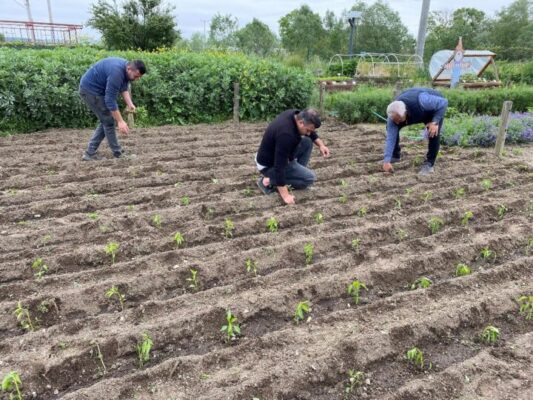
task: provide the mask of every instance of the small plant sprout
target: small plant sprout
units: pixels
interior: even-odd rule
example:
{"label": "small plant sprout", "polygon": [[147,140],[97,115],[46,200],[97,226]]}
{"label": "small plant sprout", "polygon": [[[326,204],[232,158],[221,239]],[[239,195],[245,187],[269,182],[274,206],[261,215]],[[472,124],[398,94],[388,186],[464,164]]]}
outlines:
{"label": "small plant sprout", "polygon": [[111,288],[107,290],[105,294],[107,298],[112,299],[110,298],[116,297],[119,302],[122,312],[124,309],[124,305],[126,298],[126,296],[122,293],[120,291],[117,286],[112,286]]}
{"label": "small plant sprout", "polygon": [[150,360],[150,352],[153,345],[153,342],[151,338],[147,333],[143,333],[141,342],[137,344],[137,352],[140,369]]}
{"label": "small plant sprout", "polygon": [[525,316],[526,320],[530,320],[533,319],[533,295],[523,295],[518,299],[519,307],[519,314]]}
{"label": "small plant sprout", "polygon": [[27,308],[23,307],[20,301],[18,301],[17,306],[14,312],[15,316],[16,316],[19,323],[22,328],[29,331],[35,331],[35,327],[33,323],[32,322],[31,316],[29,311]]}
{"label": "small plant sprout", "polygon": [[494,261],[496,258],[496,252],[492,250],[487,246],[485,247],[483,247],[480,251],[479,258],[481,258],[483,260],[488,261],[491,259]]}
{"label": "small plant sprout", "polygon": [[339,202],[342,204],[346,204],[348,200],[348,196],[344,193],[339,197]]}
{"label": "small plant sprout", "polygon": [[473,217],[474,216],[472,211],[466,211],[463,215],[463,216],[461,220],[461,224],[464,226],[468,226],[469,222]]}
{"label": "small plant sprout", "polygon": [[[415,366],[422,370],[423,369],[425,368],[426,362],[423,352],[418,348],[417,347],[413,347],[407,351],[406,356],[407,360]],[[432,369],[432,365],[430,361],[428,364],[428,369]]]}
{"label": "small plant sprout", "polygon": [[399,210],[403,209],[402,208],[402,202],[400,197],[396,197],[395,200],[395,208]]}
{"label": "small plant sprout", "polygon": [[405,189],[405,193],[408,197],[409,196],[413,193],[414,189],[412,188],[407,188]]}
{"label": "small plant sprout", "polygon": [[111,256],[112,262],[113,265],[115,262],[116,256],[118,252],[120,245],[116,242],[108,242],[105,247],[104,249],[106,254]]}
{"label": "small plant sprout", "polygon": [[498,341],[500,337],[500,333],[499,329],[491,325],[489,325],[484,328],[481,334],[481,340],[484,342],[488,344],[492,344]]}
{"label": "small plant sprout", "polygon": [[529,237],[527,241],[527,243],[525,249],[525,253],[528,257],[533,247],[533,237]]}
{"label": "small plant sprout", "polygon": [[33,261],[31,267],[34,272],[34,276],[38,279],[42,279],[44,275],[48,272],[48,267],[44,262],[42,258],[37,258],[37,259]]}
{"label": "small plant sprout", "polygon": [[184,196],[180,198],[180,204],[183,206],[188,206],[190,204],[190,200],[188,196]]}
{"label": "small plant sprout", "polygon": [[352,393],[353,391],[363,383],[365,375],[364,372],[350,369],[348,371],[348,383],[345,389],[345,393],[348,394]]}
{"label": "small plant sprout", "polygon": [[294,315],[293,319],[297,324],[305,319],[305,314],[309,313],[311,309],[310,306],[309,301],[303,301],[298,303],[295,309]]}
{"label": "small plant sprout", "polygon": [[363,206],[362,207],[361,206],[357,212],[357,215],[360,217],[364,217],[366,216],[368,211],[367,207]]}
{"label": "small plant sprout", "polygon": [[176,244],[176,247],[180,247],[184,244],[185,240],[184,236],[179,232],[176,232],[174,235],[173,239]]}
{"label": "small plant sprout", "polygon": [[341,179],[339,183],[340,186],[344,188],[348,187],[348,184],[346,180],[342,179]]}
{"label": "small plant sprout", "polygon": [[10,393],[9,400],[24,400],[21,392],[21,388],[22,384],[20,376],[18,373],[19,372],[11,371],[5,375],[2,381],[2,392]]}
{"label": "small plant sprout", "polygon": [[322,224],[324,222],[324,218],[322,213],[318,212],[314,214],[314,219],[317,224]]}
{"label": "small plant sprout", "polygon": [[459,187],[461,188],[458,188],[453,191],[453,195],[455,199],[459,199],[465,196],[466,192],[464,188],[463,187]]}
{"label": "small plant sprout", "polygon": [[499,219],[503,219],[508,210],[508,209],[505,205],[501,204],[497,206],[497,214]]}
{"label": "small plant sprout", "polygon": [[235,340],[236,336],[241,334],[241,331],[239,325],[235,322],[237,322],[237,317],[233,315],[229,309],[226,312],[226,324],[221,327],[221,332],[225,332],[227,341]]}
{"label": "small plant sprout", "polygon": [[199,288],[198,271],[195,269],[190,268],[190,277],[186,278],[186,281],[189,282],[189,288],[194,289],[192,290],[197,291]]}
{"label": "small plant sprout", "polygon": [[424,276],[421,277],[416,280],[416,281],[411,284],[410,288],[411,290],[420,289],[424,289],[429,287],[430,285],[431,287],[432,282],[430,279]]}
{"label": "small plant sprout", "polygon": [[432,234],[436,234],[442,227],[444,225],[444,221],[441,218],[437,217],[432,217],[428,222],[428,226]]}
{"label": "small plant sprout", "polygon": [[234,224],[231,219],[227,218],[226,218],[224,222],[224,234],[226,238],[232,238],[233,236],[233,232],[235,228]]}
{"label": "small plant sprout", "polygon": [[271,233],[275,233],[277,232],[279,227],[279,223],[277,219],[275,217],[271,217],[267,220],[266,224],[267,228]]}
{"label": "small plant sprout", "polygon": [[360,299],[360,295],[361,289],[363,289],[368,290],[365,284],[362,282],[358,280],[354,280],[348,285],[347,289],[347,293],[352,296],[353,300],[356,305],[359,304]]}
{"label": "small plant sprout", "polygon": [[458,277],[466,276],[471,274],[471,270],[469,266],[463,263],[459,263],[456,267],[455,275]]}
{"label": "small plant sprout", "polygon": [[492,181],[489,179],[483,179],[481,183],[482,188],[486,191],[490,190],[493,186]]}
{"label": "small plant sprout", "polygon": [[356,238],[351,241],[351,246],[354,251],[358,256],[360,252],[361,240],[360,238]]}
{"label": "small plant sprout", "polygon": [[87,214],[88,218],[92,220],[98,220],[99,218],[99,214],[96,212],[91,212]]}
{"label": "small plant sprout", "polygon": [[423,201],[426,202],[430,201],[433,197],[433,193],[430,191],[425,191],[422,196]]}
{"label": "small plant sprout", "polygon": [[94,340],[90,343],[94,346],[90,351],[91,355],[93,355],[97,358],[100,363],[101,367],[99,366],[100,372],[101,370],[102,375],[105,375],[107,373],[107,369],[105,364],[104,361],[103,355],[101,351],[100,347],[97,341],[95,340]]}
{"label": "small plant sprout", "polygon": [[245,264],[246,270],[248,273],[253,273],[255,277],[256,275],[257,277],[257,262],[250,258],[248,258],[245,260]]}
{"label": "small plant sprout", "polygon": [[152,223],[156,228],[160,229],[162,225],[162,219],[160,215],[158,214],[156,214],[152,216]]}
{"label": "small plant sprout", "polygon": [[249,187],[245,187],[247,188],[243,189],[242,193],[244,197],[252,197],[253,195],[253,190]]}
{"label": "small plant sprout", "polygon": [[305,261],[307,265],[311,264],[313,260],[314,248],[313,244],[311,243],[306,243],[304,246]]}
{"label": "small plant sprout", "polygon": [[406,239],[408,235],[406,231],[405,230],[400,228],[396,232],[396,236],[400,242]]}
{"label": "small plant sprout", "polygon": [[211,181],[213,184],[217,184],[219,183],[219,179],[217,178],[212,178]]}

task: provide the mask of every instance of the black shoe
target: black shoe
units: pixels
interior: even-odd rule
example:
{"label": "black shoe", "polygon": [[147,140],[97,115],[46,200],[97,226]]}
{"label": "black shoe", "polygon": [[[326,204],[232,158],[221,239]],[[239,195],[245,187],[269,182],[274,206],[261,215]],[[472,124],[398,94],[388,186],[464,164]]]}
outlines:
{"label": "black shoe", "polygon": [[392,157],[391,159],[391,163],[397,163],[401,161],[401,157]]}
{"label": "black shoe", "polygon": [[272,185],[266,186],[263,183],[263,176],[262,176],[258,179],[257,184],[258,187],[265,195],[269,195],[275,192],[276,190]]}
{"label": "black shoe", "polygon": [[90,155],[86,152],[85,151],[82,157],[82,160],[85,161],[97,161],[102,159],[97,153]]}

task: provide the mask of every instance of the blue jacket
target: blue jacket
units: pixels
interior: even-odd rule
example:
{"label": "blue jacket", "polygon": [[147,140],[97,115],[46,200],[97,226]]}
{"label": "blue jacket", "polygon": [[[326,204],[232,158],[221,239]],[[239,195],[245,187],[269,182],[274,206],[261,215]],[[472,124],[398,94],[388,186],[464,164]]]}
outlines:
{"label": "blue jacket", "polygon": [[82,77],[80,83],[80,90],[96,96],[101,96],[105,97],[105,104],[109,111],[116,111],[118,108],[117,100],[118,94],[127,91],[129,81],[126,70],[127,60],[120,58],[110,57],[99,61],[91,66]]}

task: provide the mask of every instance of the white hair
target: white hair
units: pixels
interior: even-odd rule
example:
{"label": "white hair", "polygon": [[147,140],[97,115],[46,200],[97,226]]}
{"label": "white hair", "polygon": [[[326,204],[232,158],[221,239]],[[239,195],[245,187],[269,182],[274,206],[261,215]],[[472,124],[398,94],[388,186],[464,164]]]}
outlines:
{"label": "white hair", "polygon": [[388,105],[387,109],[387,113],[388,117],[392,117],[394,113],[395,114],[399,115],[400,117],[404,117],[406,114],[406,106],[404,102],[402,101],[394,101]]}

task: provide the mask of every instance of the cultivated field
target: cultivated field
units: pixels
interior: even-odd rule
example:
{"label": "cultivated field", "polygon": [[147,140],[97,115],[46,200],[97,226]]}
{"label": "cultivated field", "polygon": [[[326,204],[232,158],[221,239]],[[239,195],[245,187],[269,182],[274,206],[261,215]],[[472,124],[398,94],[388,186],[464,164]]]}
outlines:
{"label": "cultivated field", "polygon": [[[0,377],[12,370],[20,372],[25,399],[259,399],[263,400],[400,399],[465,399],[524,400],[533,398],[533,322],[519,313],[518,297],[533,294],[533,250],[527,240],[533,236],[533,168],[531,147],[496,161],[488,150],[443,149],[434,178],[419,179],[415,163],[426,153],[424,144],[406,143],[404,159],[390,177],[379,172],[383,141],[383,126],[348,126],[330,122],[320,132],[333,153],[328,160],[315,153],[310,163],[319,179],[311,190],[296,192],[297,205],[284,207],[277,196],[262,196],[254,184],[257,176],[252,158],[266,124],[228,124],[138,129],[122,142],[134,158],[113,161],[105,142],[100,152],[108,159],[94,163],[81,163],[81,154],[91,132],[63,130],[0,139]],[[242,335],[228,342],[221,330],[228,308],[238,318]],[[140,369],[136,347],[145,332],[154,340],[150,360]],[[423,351],[427,363],[421,369],[407,362],[406,351],[415,346]],[[495,344],[484,344],[479,335],[488,324],[499,328],[502,337]],[[292,319],[297,303],[308,300],[311,309],[298,324]],[[358,305],[346,289],[355,279],[364,283]],[[412,283],[424,275],[434,283],[426,289],[409,290]],[[34,330],[21,327],[29,322],[24,311],[19,322],[14,312],[20,300],[21,309],[27,308]],[[118,298],[104,295],[114,285],[125,297],[123,312]],[[104,248],[112,241],[119,245],[114,264]],[[472,273],[464,277],[455,274],[458,263],[468,264]],[[280,225],[277,233],[267,230],[267,220],[274,216]],[[246,259],[256,262],[257,276],[245,269]],[[365,372],[360,382],[349,378],[349,370]],[[303,246],[313,244],[313,255],[307,261]],[[178,231],[186,241],[179,247],[173,239]],[[191,269],[197,270],[197,282],[191,282]],[[229,218],[235,229],[224,226]]]}

